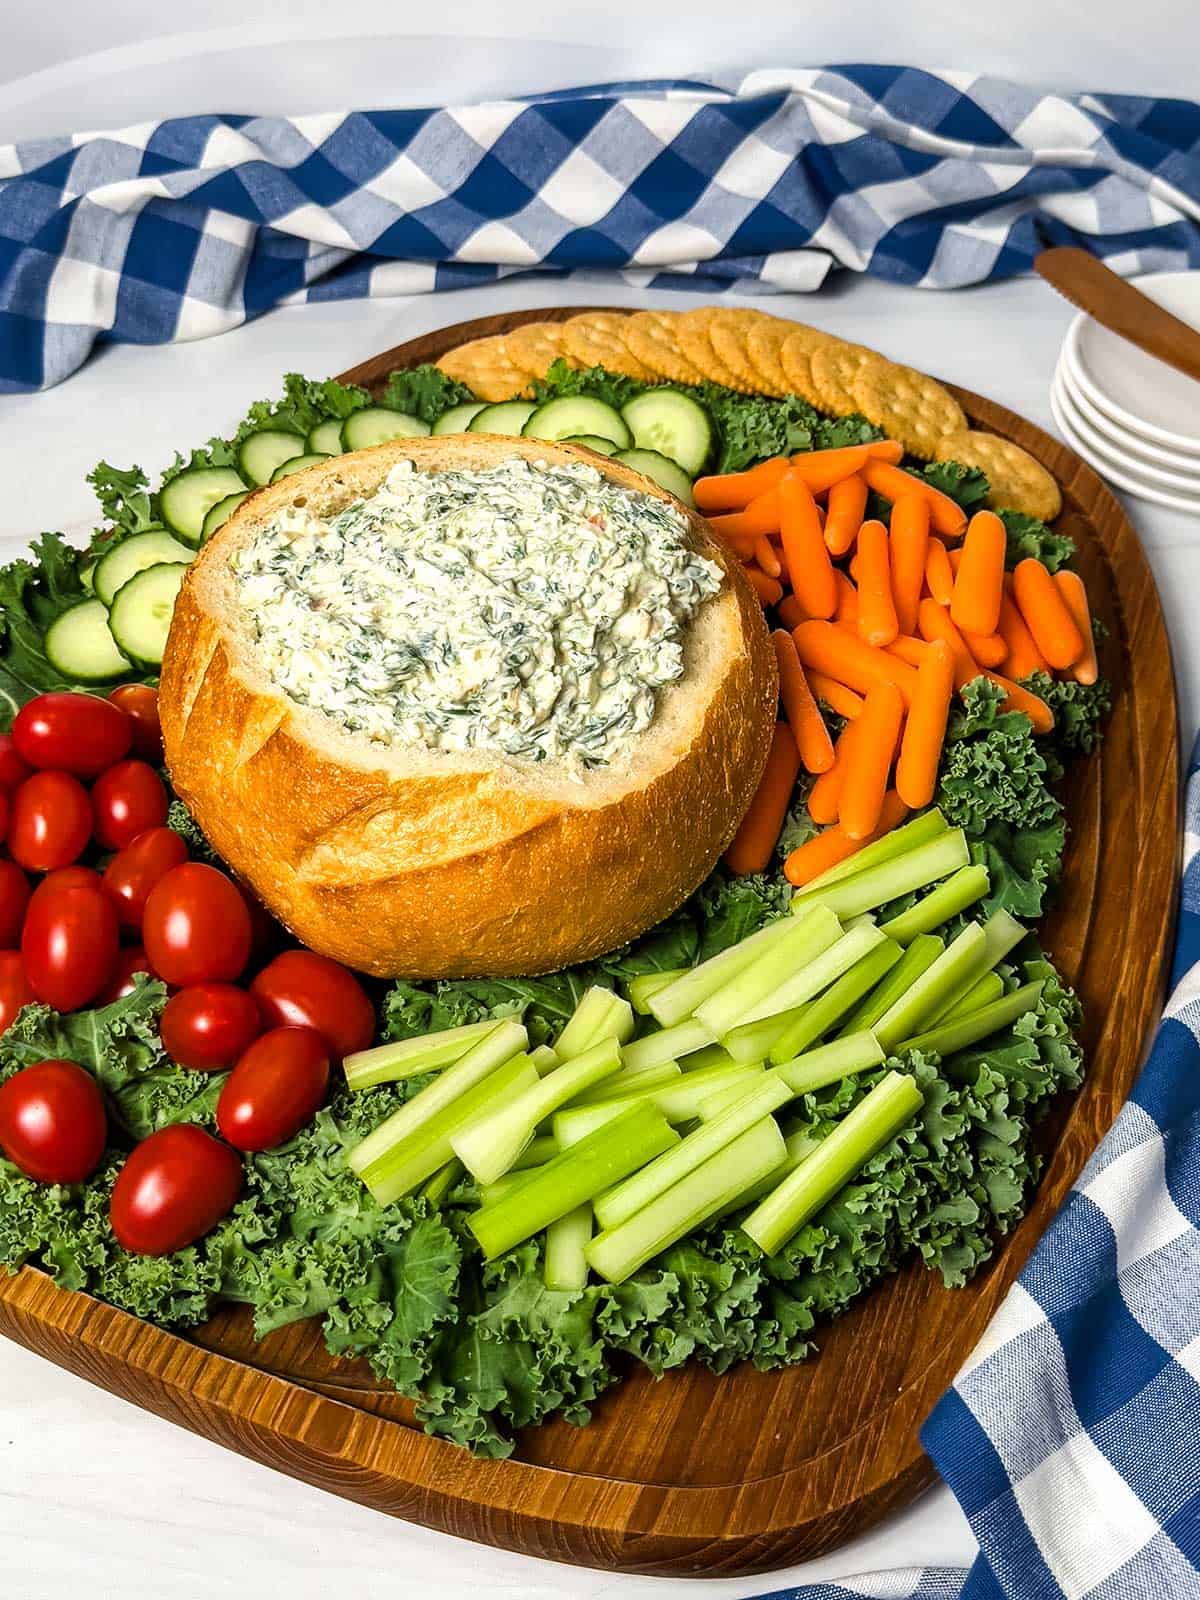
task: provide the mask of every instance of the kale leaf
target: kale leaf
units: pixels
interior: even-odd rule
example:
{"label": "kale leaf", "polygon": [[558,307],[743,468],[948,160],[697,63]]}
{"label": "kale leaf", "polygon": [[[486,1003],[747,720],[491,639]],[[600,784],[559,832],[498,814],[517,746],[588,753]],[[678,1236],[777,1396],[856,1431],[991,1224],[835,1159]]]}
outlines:
{"label": "kale leaf", "polygon": [[1048,673],[1040,671],[1023,680],[1024,686],[1044,700],[1054,713],[1055,725],[1050,739],[1060,754],[1090,753],[1102,739],[1102,725],[1111,710],[1112,700],[1111,685],[1102,678],[1090,685],[1079,684],[1069,679],[1054,679]]}
{"label": "kale leaf", "polygon": [[430,425],[453,406],[475,398],[469,388],[431,364],[390,373],[382,404],[416,417]]}
{"label": "kale leaf", "polygon": [[1006,565],[1011,569],[1024,559],[1032,557],[1042,562],[1052,574],[1068,563],[1075,552],[1075,542],[1067,535],[1051,529],[1041,520],[1024,513],[1001,508],[997,513],[1005,525],[1007,536]]}

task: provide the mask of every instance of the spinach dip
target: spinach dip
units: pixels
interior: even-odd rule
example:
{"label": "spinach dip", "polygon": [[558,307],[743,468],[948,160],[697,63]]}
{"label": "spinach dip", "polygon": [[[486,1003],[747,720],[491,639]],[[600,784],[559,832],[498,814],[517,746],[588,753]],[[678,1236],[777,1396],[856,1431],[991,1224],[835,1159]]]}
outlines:
{"label": "spinach dip", "polygon": [[381,744],[453,752],[477,749],[580,769],[609,765],[651,724],[660,692],[684,673],[684,636],[703,603],[721,589],[722,569],[689,548],[687,519],[667,502],[613,486],[590,464],[548,465],[514,458],[487,469],[425,473],[399,462],[374,493],[324,521],[303,507],[288,508],[233,557],[232,569],[262,670],[290,698]]}

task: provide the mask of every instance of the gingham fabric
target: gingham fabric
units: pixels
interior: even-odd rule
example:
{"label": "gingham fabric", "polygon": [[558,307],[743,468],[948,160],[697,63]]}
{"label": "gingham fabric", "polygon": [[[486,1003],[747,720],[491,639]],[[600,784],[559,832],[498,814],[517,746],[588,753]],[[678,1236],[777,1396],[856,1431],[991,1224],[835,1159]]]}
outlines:
{"label": "gingham fabric", "polygon": [[694,83],[608,85],[531,99],[437,109],[360,111],[295,117],[197,116],[0,148],[0,392],[56,384],[84,361],[97,339],[153,343],[218,334],[283,302],[418,292],[483,283],[527,271],[609,273],[640,285],[713,291],[813,290],[833,265],[923,287],[951,287],[1023,272],[1046,243],[1084,243],[1124,273],[1200,264],[1200,105],[1119,95],[1049,96],[991,77],[884,66],[851,67],[753,74],[734,89]]}
{"label": "gingham fabric", "polygon": [[1126,1103],[966,1364],[925,1425],[922,1442],[971,1523],[981,1551],[969,1572],[941,1568],[884,1573],[774,1592],[759,1600],[1195,1600],[1200,1594],[1200,741],[1192,755],[1186,807],[1183,884],[1171,998],[1148,1061]]}

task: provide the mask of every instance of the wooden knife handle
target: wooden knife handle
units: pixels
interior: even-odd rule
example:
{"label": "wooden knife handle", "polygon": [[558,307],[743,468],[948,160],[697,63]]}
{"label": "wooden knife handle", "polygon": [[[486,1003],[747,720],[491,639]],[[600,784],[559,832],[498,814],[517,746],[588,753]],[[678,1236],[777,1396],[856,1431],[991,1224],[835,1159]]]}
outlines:
{"label": "wooden knife handle", "polygon": [[1082,247],[1057,247],[1043,251],[1034,260],[1034,269],[1066,297],[1101,324],[1139,348],[1195,380],[1200,381],[1200,332],[1160,307]]}

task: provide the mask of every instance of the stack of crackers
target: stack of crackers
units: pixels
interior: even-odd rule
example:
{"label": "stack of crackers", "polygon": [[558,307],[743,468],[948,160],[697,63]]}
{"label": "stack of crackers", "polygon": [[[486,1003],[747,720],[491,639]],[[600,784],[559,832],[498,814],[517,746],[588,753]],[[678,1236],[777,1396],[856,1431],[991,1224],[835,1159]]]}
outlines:
{"label": "stack of crackers", "polygon": [[706,380],[740,392],[781,397],[794,394],[829,415],[860,414],[925,462],[954,460],[983,470],[991,484],[989,503],[1052,521],[1062,507],[1056,480],[1023,448],[996,435],[972,430],[956,398],[939,382],[878,352],[806,325],[745,308],[705,306],[686,311],[588,311],[560,321],[529,321],[505,333],[474,340],[446,353],[437,365],[485,401],[497,402],[531,394],[532,380],[543,377],[556,359],[578,368],[602,367],[647,382],[698,384]]}

